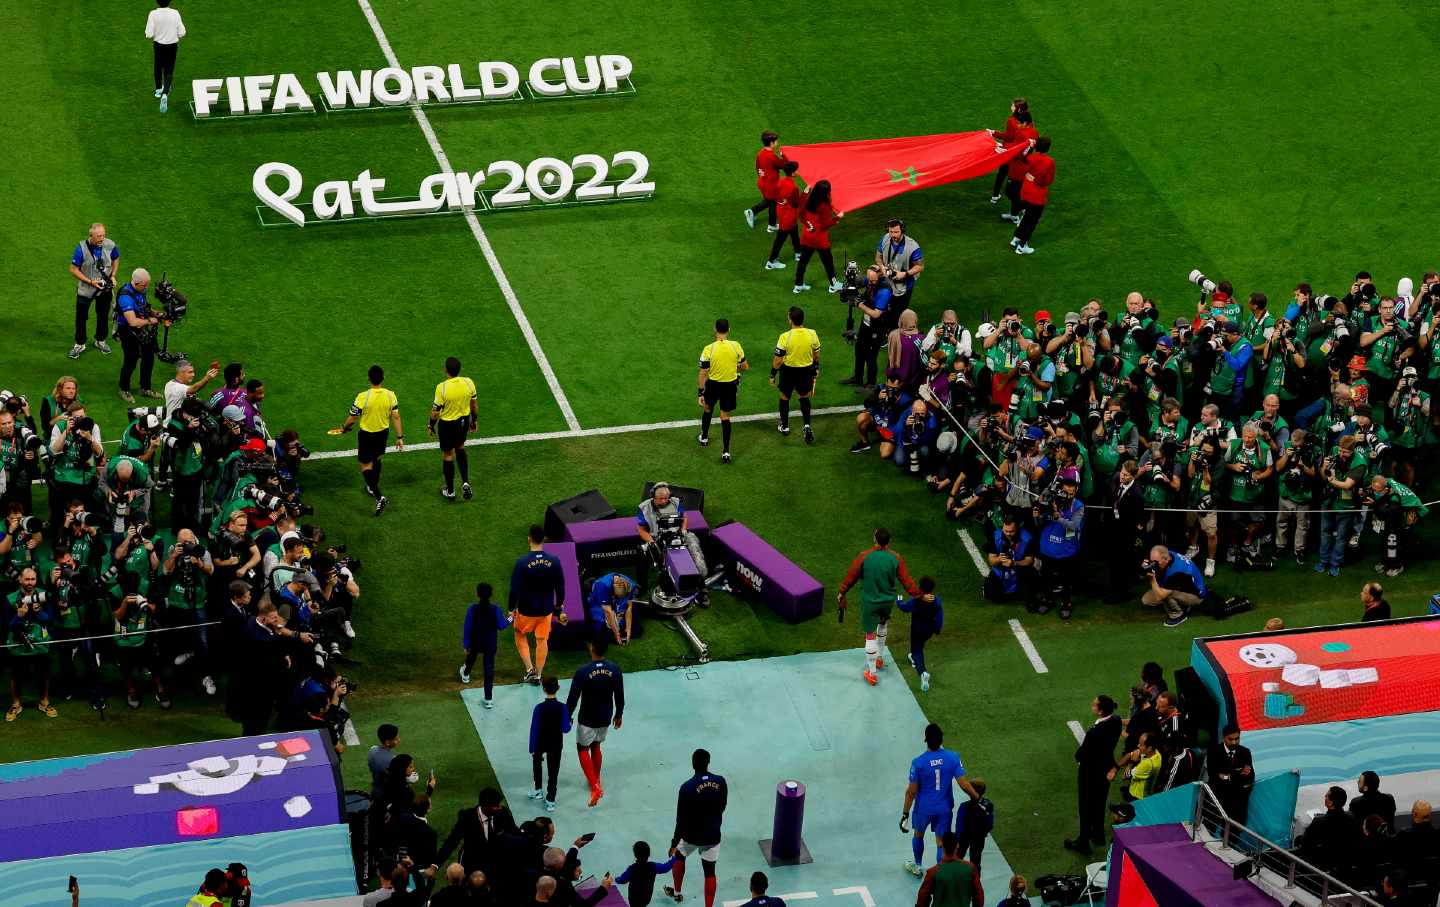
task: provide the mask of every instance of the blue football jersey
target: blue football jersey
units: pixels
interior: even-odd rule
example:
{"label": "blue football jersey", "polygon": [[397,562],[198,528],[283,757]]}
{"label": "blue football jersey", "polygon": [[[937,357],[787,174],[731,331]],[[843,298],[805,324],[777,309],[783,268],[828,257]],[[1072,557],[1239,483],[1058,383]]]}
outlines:
{"label": "blue football jersey", "polygon": [[943,748],[923,753],[912,761],[909,774],[909,782],[919,785],[914,808],[915,814],[935,814],[951,811],[954,807],[954,779],[965,775],[964,767],[957,753]]}

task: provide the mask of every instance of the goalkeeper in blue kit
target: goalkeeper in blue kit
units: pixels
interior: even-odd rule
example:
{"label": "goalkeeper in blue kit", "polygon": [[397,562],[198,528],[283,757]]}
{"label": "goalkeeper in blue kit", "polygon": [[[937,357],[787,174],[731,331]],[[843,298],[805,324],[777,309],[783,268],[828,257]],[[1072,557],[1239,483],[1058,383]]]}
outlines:
{"label": "goalkeeper in blue kit", "polygon": [[953,786],[958,786],[974,801],[980,795],[965,777],[965,769],[957,753],[943,748],[943,732],[937,724],[931,723],[924,729],[927,751],[912,759],[899,827],[902,832],[912,831],[913,859],[905,861],[904,868],[917,878],[923,875],[924,839],[926,832],[933,829],[937,845],[937,864],[942,859],[943,851],[940,839],[951,830],[954,805]]}

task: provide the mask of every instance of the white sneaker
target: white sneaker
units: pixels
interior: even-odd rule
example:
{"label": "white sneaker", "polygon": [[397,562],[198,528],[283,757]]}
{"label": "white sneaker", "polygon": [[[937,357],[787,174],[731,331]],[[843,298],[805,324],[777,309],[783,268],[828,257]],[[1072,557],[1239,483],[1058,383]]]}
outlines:
{"label": "white sneaker", "polygon": [[356,634],[351,621],[347,619],[342,623],[342,630],[347,638],[352,639],[356,638]]}
{"label": "white sneaker", "polygon": [[1009,244],[1012,249],[1018,247],[1019,243],[1018,238],[1012,236],[1011,241],[1010,239]]}
{"label": "white sneaker", "polygon": [[744,217],[749,228],[753,229],[755,225],[755,215],[753,211],[747,208],[744,212]]}
{"label": "white sneaker", "polygon": [[709,438],[703,434],[701,434],[696,437],[697,443],[701,446],[708,446],[709,442]]}
{"label": "white sneaker", "polygon": [[78,359],[83,354],[86,349],[86,344],[76,344],[72,346],[68,355],[70,359]]}
{"label": "white sneaker", "polygon": [[202,686],[207,694],[212,696],[215,695],[217,688],[213,678],[208,675],[202,678]]}
{"label": "white sneaker", "polygon": [[998,195],[992,195],[989,200],[991,204],[998,204],[1002,196]]}
{"label": "white sneaker", "polygon": [[556,805],[555,801],[547,800],[545,802],[545,808],[546,812],[552,813],[556,811]]}
{"label": "white sneaker", "polygon": [[528,798],[534,800],[540,800],[544,798],[544,791],[541,789],[534,789],[528,794]]}
{"label": "white sneaker", "polygon": [[158,88],[154,90],[153,97],[157,98],[161,97],[164,92],[163,88]]}
{"label": "white sneaker", "polygon": [[1204,570],[1204,577],[1213,577],[1215,572],[1215,559],[1207,559]]}
{"label": "white sneaker", "polygon": [[463,664],[459,670],[458,674],[461,682],[468,685],[471,681],[471,676]]}
{"label": "white sneaker", "polygon": [[794,256],[794,260],[798,261],[802,258],[801,253],[795,253]]}
{"label": "white sneaker", "polygon": [[1028,245],[1019,245],[1014,248],[1017,255],[1029,255],[1034,253],[1035,249]]}
{"label": "white sneaker", "polygon": [[765,270],[778,270],[783,269],[787,266],[785,263],[778,261],[771,261],[767,260],[764,265]]}
{"label": "white sneaker", "polygon": [[196,654],[192,652],[185,652],[174,657],[174,665],[178,667],[187,663]]}
{"label": "white sneaker", "polygon": [[1200,547],[1193,545],[1186,550],[1186,557],[1193,560],[1200,552]]}
{"label": "white sneaker", "polygon": [[920,683],[920,688],[922,692],[928,692],[930,688],[930,682],[931,676],[928,671],[921,674]]}
{"label": "white sneaker", "polygon": [[767,233],[773,234],[778,232],[778,226],[774,225],[767,225]]}
{"label": "white sneaker", "polygon": [[159,112],[162,114],[168,112],[168,94],[162,94],[160,98]]}
{"label": "white sneaker", "polygon": [[844,285],[837,279],[832,279],[826,291],[832,294],[840,291]]}
{"label": "white sneaker", "polygon": [[915,877],[923,877],[924,873],[921,867],[916,864],[913,860],[908,860],[903,864],[905,870]]}
{"label": "white sneaker", "polygon": [[97,350],[104,354],[109,355],[112,351],[111,347],[103,340],[96,340],[95,345]]}
{"label": "white sneaker", "polygon": [[999,216],[1002,220],[1013,223],[1018,225],[1020,218],[1008,213],[1003,213]]}
{"label": "white sneaker", "polygon": [[916,668],[915,665],[913,654],[907,652],[907,659],[912,669]]}
{"label": "white sneaker", "polygon": [[811,290],[811,286],[807,284],[795,285],[792,292],[797,295],[804,292]]}
{"label": "white sneaker", "polygon": [[493,700],[488,698],[483,700],[482,704],[485,709],[490,710],[494,709]]}

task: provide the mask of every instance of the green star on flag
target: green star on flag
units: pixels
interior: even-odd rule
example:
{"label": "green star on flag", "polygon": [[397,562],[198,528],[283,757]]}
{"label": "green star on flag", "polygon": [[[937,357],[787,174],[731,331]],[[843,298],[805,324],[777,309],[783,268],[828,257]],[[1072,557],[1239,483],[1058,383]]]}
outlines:
{"label": "green star on flag", "polygon": [[889,183],[906,182],[912,186],[917,185],[917,179],[927,174],[925,172],[917,171],[913,166],[909,166],[905,171],[899,171],[885,168],[886,172],[890,175]]}

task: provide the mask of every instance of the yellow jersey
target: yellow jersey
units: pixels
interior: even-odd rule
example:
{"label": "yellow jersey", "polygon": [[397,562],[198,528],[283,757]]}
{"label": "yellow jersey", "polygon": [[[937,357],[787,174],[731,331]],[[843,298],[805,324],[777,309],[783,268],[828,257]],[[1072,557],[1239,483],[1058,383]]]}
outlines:
{"label": "yellow jersey", "polygon": [[783,357],[783,365],[791,367],[806,367],[814,365],[821,346],[817,332],[807,327],[795,327],[779,335],[775,349],[775,355]]}
{"label": "yellow jersey", "polygon": [[390,422],[390,413],[398,409],[398,399],[393,392],[382,387],[373,387],[360,392],[355,399],[350,410],[351,415],[358,417],[358,424],[360,429],[367,432],[380,432],[388,430]]}
{"label": "yellow jersey", "polygon": [[712,342],[703,348],[698,368],[708,371],[708,379],[718,382],[727,383],[738,380],[739,366],[747,360],[744,351],[738,342],[725,339]]}
{"label": "yellow jersey", "polygon": [[433,405],[434,410],[439,413],[439,419],[446,421],[453,421],[468,417],[470,413],[470,402],[476,398],[476,389],[472,380],[462,375],[444,380],[437,385]]}

